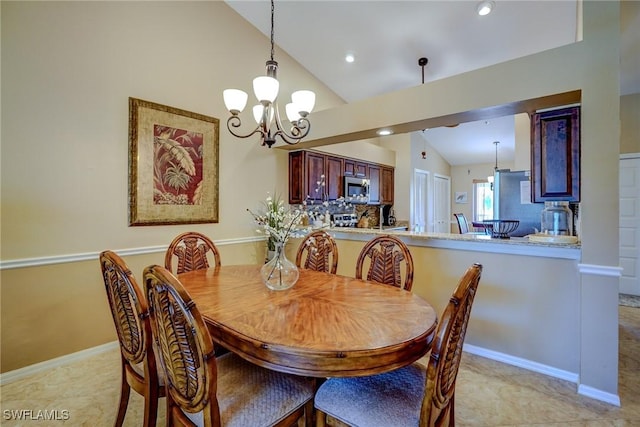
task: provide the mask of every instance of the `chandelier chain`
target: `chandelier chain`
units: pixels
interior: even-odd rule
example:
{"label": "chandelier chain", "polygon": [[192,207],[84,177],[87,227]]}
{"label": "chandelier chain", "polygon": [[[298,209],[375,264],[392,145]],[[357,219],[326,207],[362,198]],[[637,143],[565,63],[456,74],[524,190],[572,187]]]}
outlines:
{"label": "chandelier chain", "polygon": [[270,35],[271,47],[271,61],[275,60],[274,59],[274,0],[271,0],[271,31]]}

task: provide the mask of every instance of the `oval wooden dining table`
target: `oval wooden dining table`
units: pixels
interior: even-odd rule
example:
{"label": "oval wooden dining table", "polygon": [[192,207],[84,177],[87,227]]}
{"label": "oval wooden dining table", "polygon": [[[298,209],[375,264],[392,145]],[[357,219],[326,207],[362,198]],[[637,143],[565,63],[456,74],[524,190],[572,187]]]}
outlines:
{"label": "oval wooden dining table", "polygon": [[302,269],[297,283],[290,290],[274,291],[267,288],[262,281],[259,272],[261,265],[231,265],[179,274],[178,278],[190,295],[202,314],[214,341],[231,351],[256,364],[277,371],[315,377],[344,377],[370,375],[389,371],[412,363],[429,351],[436,330],[437,316],[432,306],[415,294],[394,287],[338,275]]}

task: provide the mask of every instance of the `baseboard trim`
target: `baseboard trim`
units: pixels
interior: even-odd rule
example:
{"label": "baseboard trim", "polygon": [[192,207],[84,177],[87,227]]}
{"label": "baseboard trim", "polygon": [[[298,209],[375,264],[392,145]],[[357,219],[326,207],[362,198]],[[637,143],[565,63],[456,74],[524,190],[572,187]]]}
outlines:
{"label": "baseboard trim", "polygon": [[[4,373],[0,374],[0,386],[8,384],[37,373],[65,365],[119,348],[119,341],[113,341],[108,343],[80,351]],[[468,344],[464,344],[463,348],[465,352],[546,375],[578,384],[578,374],[551,367],[546,365]],[[618,395],[603,391],[583,384],[579,384],[577,392],[582,395],[620,407],[620,399]]]}
{"label": "baseboard trim", "polygon": [[577,390],[578,394],[620,407],[620,399],[618,395],[603,391],[583,384],[579,384],[579,374],[555,368],[525,359],[520,358],[468,344],[463,344],[463,350],[469,353],[507,364],[515,366],[531,371],[571,382],[578,385]]}
{"label": "baseboard trim", "polygon": [[579,374],[559,369],[536,362],[499,352],[468,344],[464,344],[463,350],[469,353],[507,364],[556,378],[568,381],[577,384],[579,380]]}
{"label": "baseboard trim", "polygon": [[578,385],[578,393],[584,396],[591,398],[620,407],[621,405],[620,399],[618,395],[600,390],[583,384]]}
{"label": "baseboard trim", "polygon": [[[28,258],[6,261],[0,261],[0,270],[5,270],[30,267],[34,267],[57,264],[86,261],[98,260],[100,252],[89,252],[85,253],[55,256],[32,258]],[[162,245],[160,246],[154,246],[114,250],[119,256],[131,256],[158,253],[164,253],[167,249],[169,245]],[[218,246],[240,244],[261,241],[265,240],[265,237],[256,236],[258,237],[250,237],[230,239],[216,240],[213,242]]]}
{"label": "baseboard trim", "polygon": [[62,356],[52,359],[0,374],[0,386],[11,383],[37,373],[75,362],[96,355],[119,348],[118,340]]}

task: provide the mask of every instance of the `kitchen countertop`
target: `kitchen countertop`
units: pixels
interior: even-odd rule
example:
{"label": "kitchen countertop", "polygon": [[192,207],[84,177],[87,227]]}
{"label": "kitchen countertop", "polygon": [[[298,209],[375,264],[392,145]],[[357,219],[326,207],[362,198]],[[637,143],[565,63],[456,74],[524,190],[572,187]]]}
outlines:
{"label": "kitchen countertop", "polygon": [[336,234],[336,237],[348,240],[369,240],[373,234],[390,234],[399,238],[409,245],[435,247],[439,248],[514,254],[575,259],[581,259],[581,242],[571,244],[529,241],[528,237],[512,237],[508,239],[500,239],[492,238],[488,235],[478,234],[464,234],[417,232],[405,229],[401,230],[395,229],[398,226],[384,229],[374,228],[332,227],[331,232]]}

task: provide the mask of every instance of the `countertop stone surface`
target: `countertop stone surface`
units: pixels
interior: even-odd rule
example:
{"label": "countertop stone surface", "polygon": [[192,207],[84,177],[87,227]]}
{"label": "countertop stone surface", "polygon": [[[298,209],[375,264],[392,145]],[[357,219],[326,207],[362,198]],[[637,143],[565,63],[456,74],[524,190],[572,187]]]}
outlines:
{"label": "countertop stone surface", "polygon": [[[541,247],[566,248],[580,249],[581,245],[579,241],[573,244],[541,242],[532,242],[526,237],[513,237],[506,239],[491,238],[490,235],[480,234],[437,233],[408,231],[406,226],[398,225],[393,227],[373,228],[339,227],[333,227],[329,229],[333,232],[340,232],[358,234],[389,234],[397,236],[420,240],[443,240],[463,242],[472,242],[482,244],[494,244],[521,245]],[[401,227],[404,229],[397,229]]]}

